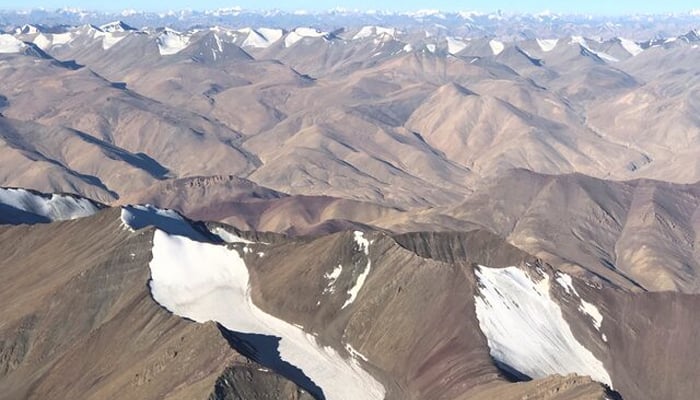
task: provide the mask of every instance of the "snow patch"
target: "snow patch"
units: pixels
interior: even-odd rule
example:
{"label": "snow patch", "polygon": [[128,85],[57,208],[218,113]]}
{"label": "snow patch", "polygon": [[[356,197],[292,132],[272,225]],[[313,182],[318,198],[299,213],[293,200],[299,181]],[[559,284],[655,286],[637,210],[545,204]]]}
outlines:
{"label": "snow patch", "polygon": [[448,52],[451,54],[456,54],[460,52],[466,48],[467,44],[463,41],[453,37],[446,37],[447,43]]}
{"label": "snow patch", "polygon": [[190,40],[190,36],[168,29],[167,29],[156,38],[160,54],[164,56],[177,54],[188,46]]}
{"label": "snow patch", "polygon": [[545,274],[539,282],[534,282],[527,273],[516,267],[500,268],[490,268],[479,266],[475,272],[478,279],[479,292],[475,297],[476,312],[481,330],[486,336],[492,357],[499,362],[503,363],[533,378],[540,378],[553,374],[565,374],[574,373],[590,376],[594,379],[612,387],[612,382],[602,363],[574,337],[570,327],[563,317],[560,307],[551,297],[549,291],[550,286],[549,277]]}
{"label": "snow patch", "polygon": [[434,53],[436,50],[436,45],[434,44],[426,44],[426,48],[429,52]]}
{"label": "snow patch", "polygon": [[52,44],[55,46],[60,45],[64,45],[68,43],[73,40],[73,35],[69,32],[64,32],[66,33],[54,34],[52,36]]}
{"label": "snow patch", "polygon": [[626,39],[623,38],[619,38],[621,44],[624,49],[633,56],[636,56],[642,52],[643,52],[643,50],[638,44],[633,41]]}
{"label": "snow patch", "polygon": [[335,284],[337,280],[340,276],[342,272],[343,267],[339,264],[333,271],[324,275],[324,277],[328,282],[327,287],[324,289],[323,294],[331,293],[335,293]]}
{"label": "snow patch", "polygon": [[559,40],[557,39],[537,39],[537,42],[540,48],[543,52],[549,52],[553,50],[556,46],[557,45]]}
{"label": "snow patch", "polygon": [[255,242],[242,238],[239,236],[228,231],[222,227],[215,227],[210,231],[215,235],[219,236],[224,242],[229,243],[236,243],[251,244],[255,243]]}
{"label": "snow patch", "polygon": [[595,51],[589,47],[587,41],[581,36],[572,36],[571,39],[570,44],[578,44],[587,51],[594,54],[600,58],[605,61],[612,62],[618,62],[619,60],[612,56],[602,52]]}
{"label": "snow patch", "polygon": [[286,36],[284,41],[285,47],[290,47],[295,44],[299,41],[305,38],[317,38],[326,36],[328,32],[323,32],[313,28],[303,27],[299,27],[291,32]]}
{"label": "snow patch", "polygon": [[261,28],[258,31],[251,28],[245,28],[238,30],[239,33],[246,34],[246,38],[242,44],[243,47],[266,48],[280,39],[283,35],[283,31],[279,29]]}
{"label": "snow patch", "polygon": [[26,45],[21,41],[9,34],[0,34],[0,54],[13,54],[22,52]]}
{"label": "snow patch", "polygon": [[555,281],[565,290],[568,295],[572,293],[580,297],[577,292],[573,285],[572,279],[570,275],[564,273],[558,272],[556,275]]}
{"label": "snow patch", "polygon": [[493,55],[498,55],[503,51],[505,47],[503,43],[499,41],[495,40],[489,40],[489,45],[492,51]]}
{"label": "snow patch", "polygon": [[92,215],[101,210],[99,206],[88,199],[58,194],[45,195],[39,194],[23,189],[0,188],[0,222],[15,224],[27,224],[76,219]]}
{"label": "snow patch", "polygon": [[[594,326],[599,332],[602,326],[603,316],[594,304],[584,301],[580,296],[573,285],[572,277],[569,275],[561,272],[557,272],[555,280],[559,285],[563,287],[567,294],[572,294],[579,298],[580,303],[578,309],[581,312],[591,317]],[[601,336],[604,341],[608,341],[603,333]]]}
{"label": "snow patch", "polygon": [[365,39],[374,36],[383,36],[385,35],[394,38],[396,35],[396,28],[389,28],[378,26],[365,26],[360,29],[360,31],[353,36],[351,40]]}
{"label": "snow patch", "polygon": [[281,29],[269,28],[262,27],[257,29],[258,32],[265,37],[266,40],[271,44],[281,39],[285,32]]}
{"label": "snow patch", "polygon": [[[149,265],[151,272],[150,288],[154,300],[175,314],[199,322],[216,321],[235,334],[245,335],[250,345],[256,346],[256,340],[265,341],[268,337],[279,338],[278,348],[253,348],[255,354],[265,366],[275,369],[284,368],[285,362],[300,369],[311,382],[321,388],[327,400],[379,400],[385,397],[385,387],[364,369],[355,358],[345,359],[333,349],[319,345],[314,336],[293,325],[264,312],[253,303],[250,293],[249,273],[244,261],[238,253],[223,246],[193,241],[185,237],[170,235],[157,229],[153,241],[153,257]],[[273,360],[265,357],[278,357]]]}
{"label": "snow patch", "polygon": [[346,350],[352,357],[361,359],[366,362],[368,362],[368,358],[353,348],[351,344],[346,344],[345,346]]}
{"label": "snow patch", "polygon": [[45,35],[41,33],[33,39],[33,43],[38,47],[43,50],[47,50],[52,44],[53,43],[51,39],[50,39]]}
{"label": "snow patch", "polygon": [[591,303],[586,302],[586,301],[582,299],[578,309],[582,312],[590,316],[593,321],[593,324],[596,330],[600,331],[602,324],[603,317],[599,310],[596,306]]}
{"label": "snow patch", "polygon": [[126,37],[126,34],[122,33],[102,32],[95,32],[95,38],[99,38],[102,37],[102,46],[105,51],[112,47]]}
{"label": "snow patch", "polygon": [[39,32],[39,29],[34,25],[29,24],[25,24],[17,31],[22,34],[35,34]]}
{"label": "snow patch", "polygon": [[122,32],[133,31],[135,29],[127,25],[121,21],[115,21],[110,23],[102,25],[98,28],[103,32],[109,33]]}
{"label": "snow patch", "polygon": [[121,214],[121,220],[123,225],[134,231],[153,226],[170,234],[184,236],[199,241],[208,241],[209,239],[204,233],[198,230],[188,221],[177,212],[169,209],[162,209],[149,204],[144,205],[129,205],[122,207]]}
{"label": "snow patch", "polygon": [[340,309],[343,309],[354,302],[359,292],[363,286],[370,272],[371,266],[371,261],[369,257],[369,248],[370,242],[364,237],[364,233],[359,231],[354,231],[354,240],[359,249],[367,256],[367,263],[362,273],[358,276],[354,286],[348,290],[349,297]]}

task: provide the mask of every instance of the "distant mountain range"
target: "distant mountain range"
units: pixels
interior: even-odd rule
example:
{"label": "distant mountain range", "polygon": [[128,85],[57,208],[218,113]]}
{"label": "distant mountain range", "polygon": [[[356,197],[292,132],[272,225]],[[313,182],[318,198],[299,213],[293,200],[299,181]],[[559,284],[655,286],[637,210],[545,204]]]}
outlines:
{"label": "distant mountain range", "polygon": [[317,12],[270,10],[249,10],[233,7],[207,11],[177,10],[157,13],[128,10],[120,12],[101,12],[68,8],[62,9],[0,10],[0,27],[8,31],[25,24],[37,24],[46,26],[91,24],[100,25],[116,20],[122,20],[134,27],[151,27],[166,26],[178,29],[187,29],[199,26],[221,25],[230,27],[269,26],[290,30],[299,26],[310,26],[323,30],[333,30],[343,26],[351,28],[367,25],[383,25],[396,27],[400,29],[423,29],[435,33],[448,30],[457,35],[480,36],[495,36],[503,40],[526,39],[541,36],[554,36],[581,35],[605,39],[616,36],[623,36],[638,40],[658,36],[666,37],[678,35],[700,25],[700,10],[691,10],[685,13],[654,15],[641,14],[617,16],[607,16],[576,14],[559,14],[546,11],[534,14],[524,14],[501,12],[484,13],[475,11],[447,12],[436,10],[419,10],[414,12],[366,11],[339,9]]}

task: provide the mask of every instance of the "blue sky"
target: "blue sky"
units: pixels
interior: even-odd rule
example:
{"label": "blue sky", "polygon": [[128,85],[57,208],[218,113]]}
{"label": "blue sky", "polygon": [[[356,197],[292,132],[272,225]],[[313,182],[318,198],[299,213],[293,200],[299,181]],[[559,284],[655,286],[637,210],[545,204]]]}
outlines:
{"label": "blue sky", "polygon": [[42,7],[50,9],[56,8],[71,7],[95,10],[119,11],[132,8],[137,10],[158,11],[186,9],[202,10],[238,6],[248,9],[268,9],[275,8],[287,10],[324,10],[339,7],[364,10],[369,9],[404,11],[424,9],[439,9],[449,11],[471,10],[482,11],[494,11],[499,9],[511,12],[538,12],[546,10],[557,12],[586,13],[614,15],[620,14],[682,12],[700,8],[700,3],[695,1],[679,0],[650,1],[646,0],[578,0],[574,1],[552,0],[481,0],[461,1],[439,0],[396,0],[388,1],[366,0],[286,0],[282,1],[252,0],[227,1],[223,0],[201,0],[197,1],[177,0],[157,1],[121,0],[112,2],[95,0],[0,0],[0,9],[22,9]]}

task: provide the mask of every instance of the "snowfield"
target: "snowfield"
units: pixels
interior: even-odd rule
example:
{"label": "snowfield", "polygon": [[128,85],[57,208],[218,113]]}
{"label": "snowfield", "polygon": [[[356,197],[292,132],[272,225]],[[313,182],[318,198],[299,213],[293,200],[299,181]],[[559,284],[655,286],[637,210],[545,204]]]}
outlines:
{"label": "snowfield", "polygon": [[[198,322],[217,321],[244,341],[250,344],[278,339],[279,363],[264,359],[259,361],[269,367],[291,364],[293,370],[300,369],[310,381],[310,391],[319,386],[327,400],[365,400],[384,399],[385,387],[361,367],[358,352],[347,359],[331,348],[319,345],[314,336],[293,325],[266,313],[258,308],[251,300],[248,269],[238,252],[219,245],[195,241],[182,236],[170,235],[160,230],[156,230],[153,241],[153,257],[149,265],[152,278],[150,285],[152,296],[159,304],[178,315]],[[276,355],[275,348],[255,348],[254,353],[262,358],[270,354]]]}
{"label": "snowfield", "polygon": [[325,32],[319,31],[315,29],[306,27],[300,27],[288,33],[284,40],[285,47],[290,47],[305,38],[318,38],[326,36],[329,33]]}
{"label": "snowfield", "polygon": [[356,40],[363,39],[375,36],[381,36],[386,35],[393,38],[395,37],[397,32],[395,28],[389,28],[378,26],[363,26],[352,38],[352,40]]}
{"label": "snowfield", "polygon": [[0,222],[4,221],[15,224],[20,223],[28,224],[64,220],[68,220],[90,216],[99,211],[100,207],[95,203],[83,198],[57,194],[45,195],[38,194],[24,189],[0,188]]}
{"label": "snowfield", "polygon": [[448,36],[447,38],[446,36],[448,52],[451,54],[456,54],[460,52],[466,48],[467,44],[463,41],[459,39],[452,37]]}
{"label": "snowfield", "polygon": [[500,54],[505,49],[505,45],[501,42],[496,40],[492,40],[488,42],[494,56],[496,56]]}
{"label": "snowfield", "polygon": [[178,32],[168,29],[166,29],[163,33],[158,36],[157,40],[159,51],[162,56],[172,55],[176,54],[184,49],[188,46],[190,40],[190,36],[182,34]]}
{"label": "snowfield", "polygon": [[0,34],[0,54],[10,54],[19,53],[24,50],[26,46],[23,42],[17,39],[13,36],[9,34]]}
{"label": "snowfield", "polygon": [[558,43],[558,39],[537,39],[537,42],[540,48],[543,52],[549,52],[553,50],[556,46]]}
{"label": "snowfield", "polygon": [[491,355],[497,361],[533,378],[540,378],[553,374],[567,374],[574,373],[591,376],[595,380],[606,384],[612,387],[611,379],[602,362],[580,343],[576,340],[557,303],[551,298],[549,277],[544,273],[539,282],[532,280],[529,275],[517,267],[499,268],[489,268],[480,266],[476,271],[480,292],[475,296],[476,310],[480,327],[487,339]]}

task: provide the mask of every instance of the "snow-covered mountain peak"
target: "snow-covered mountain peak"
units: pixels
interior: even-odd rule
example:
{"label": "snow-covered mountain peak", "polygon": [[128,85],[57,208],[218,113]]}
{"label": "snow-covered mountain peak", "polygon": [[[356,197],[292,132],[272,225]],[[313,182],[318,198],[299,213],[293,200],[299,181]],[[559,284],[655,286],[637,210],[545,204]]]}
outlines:
{"label": "snow-covered mountain peak", "polygon": [[286,47],[290,47],[298,42],[303,39],[308,38],[319,38],[327,36],[328,32],[321,31],[315,28],[305,27],[299,27],[288,33],[286,37],[284,42]]}
{"label": "snow-covered mountain peak", "polygon": [[172,29],[166,28],[156,39],[160,54],[164,56],[173,55],[178,53],[187,47],[191,39],[191,35],[181,33]]}
{"label": "snow-covered mountain peak", "polygon": [[282,38],[284,31],[280,29],[266,28],[259,28],[255,29],[248,27],[237,30],[237,32],[247,36],[241,45],[245,47],[262,48],[266,48],[273,44]]}
{"label": "snow-covered mountain peak", "polygon": [[121,32],[136,31],[137,29],[132,27],[128,25],[122,21],[116,21],[106,24],[100,26],[99,29],[104,32],[108,32],[112,33],[117,32]]}
{"label": "snow-covered mountain peak", "polygon": [[363,26],[352,38],[352,40],[364,39],[367,38],[377,36],[381,37],[386,36],[393,38],[395,38],[397,34],[397,28],[390,28],[379,26]]}
{"label": "snow-covered mountain peak", "polygon": [[16,29],[16,33],[19,34],[35,34],[40,32],[40,30],[37,26],[30,24],[26,24],[21,27]]}

